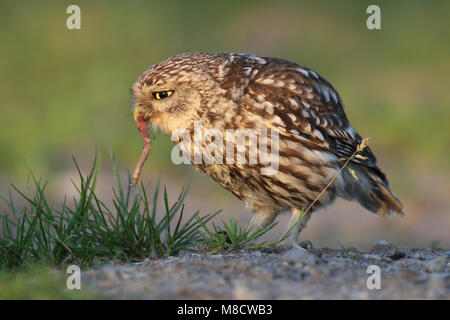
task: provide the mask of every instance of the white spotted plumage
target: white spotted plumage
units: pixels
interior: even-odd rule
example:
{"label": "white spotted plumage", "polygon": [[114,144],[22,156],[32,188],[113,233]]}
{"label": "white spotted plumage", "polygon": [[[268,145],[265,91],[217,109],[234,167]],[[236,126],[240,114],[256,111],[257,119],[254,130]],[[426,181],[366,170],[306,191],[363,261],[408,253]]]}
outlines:
{"label": "white spotted plumage", "polygon": [[[308,207],[339,170],[341,165],[338,159],[350,157],[362,140],[358,133],[351,127],[345,114],[342,100],[334,88],[316,72],[303,66],[282,59],[230,53],[210,54],[197,53],[179,55],[163,61],[149,68],[134,85],[135,106],[153,125],[170,135],[179,125],[191,130],[195,121],[200,121],[205,128],[213,128],[225,132],[228,128],[263,129],[273,129],[279,131],[279,170],[271,175],[262,175],[258,165],[244,164],[195,164],[196,168],[205,172],[225,188],[247,203],[254,215],[253,222],[258,227],[264,227],[273,221],[279,212],[289,209],[297,210]],[[312,210],[322,207],[332,202],[337,196],[357,201],[366,208],[379,214],[403,213],[402,205],[392,193],[386,178],[377,165],[377,161],[370,148],[364,148],[360,158],[352,159],[349,166],[360,179],[356,181],[351,174],[343,172],[315,203]],[[171,98],[161,102],[153,101],[151,93],[162,89],[174,90]],[[301,230],[296,229],[292,238],[296,237]]]}

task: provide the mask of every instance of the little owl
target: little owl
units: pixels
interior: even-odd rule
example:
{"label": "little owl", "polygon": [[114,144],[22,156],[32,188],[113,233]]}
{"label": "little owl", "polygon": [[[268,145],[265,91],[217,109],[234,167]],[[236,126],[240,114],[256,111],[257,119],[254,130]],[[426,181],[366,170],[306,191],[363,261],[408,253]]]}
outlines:
{"label": "little owl", "polygon": [[[280,212],[290,209],[292,213],[287,229],[294,226],[286,244],[297,244],[299,234],[306,224],[312,212],[329,204],[337,197],[357,201],[368,210],[379,215],[403,214],[403,206],[392,192],[385,176],[377,165],[377,160],[368,146],[357,154],[355,152],[364,139],[351,127],[345,114],[343,101],[330,83],[311,69],[282,59],[241,54],[226,53],[214,54],[194,53],[177,55],[152,66],[141,75],[133,87],[135,121],[148,122],[155,128],[171,136],[176,129],[184,129],[193,136],[195,123],[200,123],[203,129],[213,129],[226,135],[226,130],[275,130],[278,135],[278,169],[270,174],[263,174],[261,161],[251,162],[224,161],[216,162],[190,162],[198,169],[204,172],[247,204],[252,212],[250,226],[255,229],[263,228],[271,224]],[[188,147],[191,160],[202,150],[195,146]],[[308,213],[297,224],[302,210],[309,207]],[[350,160],[345,169],[337,175],[346,160]],[[247,140],[246,147],[252,147],[251,142]]]}

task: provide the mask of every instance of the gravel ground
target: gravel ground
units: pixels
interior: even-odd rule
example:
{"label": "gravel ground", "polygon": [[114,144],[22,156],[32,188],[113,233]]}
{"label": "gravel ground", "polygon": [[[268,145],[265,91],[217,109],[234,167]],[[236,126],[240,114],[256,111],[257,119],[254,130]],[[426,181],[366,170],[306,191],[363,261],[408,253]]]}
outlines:
{"label": "gravel ground", "polygon": [[[378,240],[369,252],[361,252],[354,248],[344,250],[324,248],[317,249],[310,246],[307,250],[300,248],[284,251],[278,250],[230,252],[212,255],[193,253],[183,253],[176,257],[151,260],[135,264],[108,264],[85,272],[82,276],[84,284],[101,292],[106,298],[131,299],[450,299],[450,251],[396,247],[382,240]],[[379,266],[381,273],[380,289],[367,289],[367,279],[373,274],[366,271],[370,265]]]}

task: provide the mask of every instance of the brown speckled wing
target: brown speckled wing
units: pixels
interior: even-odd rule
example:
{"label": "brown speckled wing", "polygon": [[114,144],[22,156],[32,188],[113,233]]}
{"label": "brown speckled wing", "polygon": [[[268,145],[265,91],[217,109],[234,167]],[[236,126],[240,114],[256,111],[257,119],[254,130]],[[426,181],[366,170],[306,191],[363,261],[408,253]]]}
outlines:
{"label": "brown speckled wing", "polygon": [[[257,69],[259,72],[248,71],[255,74],[246,91],[251,100],[256,101],[253,105],[261,115],[268,119],[272,119],[282,133],[312,147],[324,149],[334,154],[339,158],[347,158],[351,156],[363,139],[350,125],[343,109],[344,105],[336,90],[323,78],[315,72],[302,66],[284,60],[272,58],[263,58],[267,63],[253,64],[251,60],[248,68]],[[368,158],[365,160],[356,158],[355,161],[371,167],[376,167],[376,159],[369,147],[360,154]]]}

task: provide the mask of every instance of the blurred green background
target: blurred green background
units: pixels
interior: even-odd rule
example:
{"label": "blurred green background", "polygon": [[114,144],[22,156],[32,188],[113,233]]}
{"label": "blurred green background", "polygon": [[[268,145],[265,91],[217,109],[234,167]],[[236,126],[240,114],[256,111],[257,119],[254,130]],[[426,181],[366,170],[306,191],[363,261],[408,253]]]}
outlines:
{"label": "blurred green background", "polygon": [[[425,246],[435,240],[445,247],[449,246],[450,214],[449,186],[450,150],[450,1],[150,1],[32,1],[0,2],[0,191],[6,191],[10,182],[25,183],[29,168],[52,181],[56,200],[59,192],[66,192],[66,185],[73,173],[72,155],[87,165],[93,160],[95,145],[105,158],[111,146],[120,165],[133,167],[141,151],[141,141],[132,119],[131,85],[145,69],[163,59],[184,52],[240,52],[284,58],[312,68],[331,82],[343,98],[350,121],[363,137],[372,137],[371,144],[395,191],[406,205],[407,215],[404,219],[384,219],[364,213],[361,207],[340,202],[309,225],[305,235],[320,244],[338,247],[337,241],[364,245],[381,237],[400,244]],[[223,207],[225,216],[239,217],[243,223],[249,217],[238,200],[189,167],[176,167],[170,160],[171,143],[167,137],[158,135],[143,174],[149,180],[159,176],[178,192],[181,185],[194,180],[189,200],[192,206],[212,211]],[[381,30],[368,30],[366,9],[371,3],[381,6]],[[81,30],[68,30],[66,7],[77,3],[81,9]],[[108,161],[104,161],[106,166],[104,181],[108,181]],[[110,184],[106,182],[105,192],[110,193]],[[205,190],[211,195],[205,199]]]}

